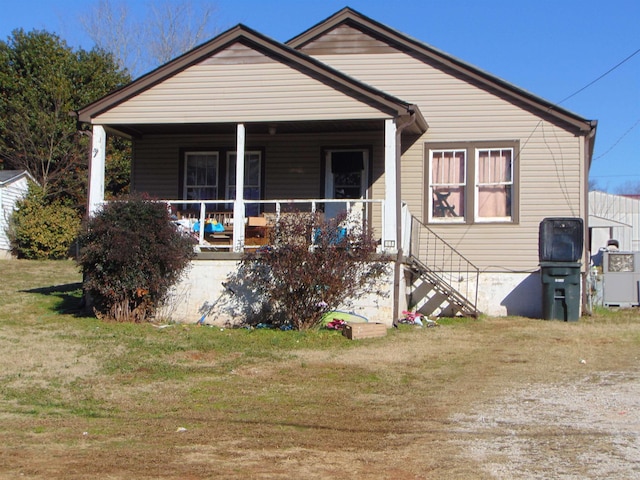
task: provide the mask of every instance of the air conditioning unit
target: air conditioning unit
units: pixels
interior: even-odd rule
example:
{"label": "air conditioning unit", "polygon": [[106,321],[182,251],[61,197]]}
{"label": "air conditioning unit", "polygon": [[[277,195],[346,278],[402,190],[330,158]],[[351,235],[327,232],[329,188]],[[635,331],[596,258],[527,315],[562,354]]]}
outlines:
{"label": "air conditioning unit", "polygon": [[624,252],[604,252],[603,257],[603,302],[605,306],[618,307],[628,307],[640,305],[640,252]]}

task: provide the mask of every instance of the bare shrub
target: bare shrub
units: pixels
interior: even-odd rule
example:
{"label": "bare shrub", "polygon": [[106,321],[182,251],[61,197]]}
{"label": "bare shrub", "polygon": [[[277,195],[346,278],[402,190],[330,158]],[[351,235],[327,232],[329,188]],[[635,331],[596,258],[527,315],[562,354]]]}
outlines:
{"label": "bare shrub", "polygon": [[247,282],[266,302],[268,308],[262,309],[270,316],[267,320],[276,324],[289,325],[298,331],[319,326],[324,313],[365,292],[374,292],[378,280],[387,273],[387,259],[376,253],[377,246],[367,222],[346,222],[346,213],[335,219],[324,219],[320,213],[295,212],[283,215],[269,234],[270,245],[244,256],[240,269]]}

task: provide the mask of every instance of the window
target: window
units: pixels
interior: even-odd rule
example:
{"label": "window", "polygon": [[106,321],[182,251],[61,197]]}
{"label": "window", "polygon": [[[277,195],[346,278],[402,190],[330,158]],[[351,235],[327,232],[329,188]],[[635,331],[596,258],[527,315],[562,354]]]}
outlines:
{"label": "window", "polygon": [[453,144],[425,144],[425,156],[427,163],[428,181],[425,204],[425,209],[428,214],[428,221],[435,223],[515,222],[517,214],[517,165],[515,161],[518,150],[518,142],[508,141],[504,142],[460,142]]}
{"label": "window", "polygon": [[[244,200],[257,200],[261,199],[261,152],[257,151],[250,151],[245,152],[244,167]],[[229,152],[227,155],[227,166],[226,199],[231,200],[235,200],[236,196],[236,152]],[[259,213],[259,204],[248,204],[246,208],[247,215],[255,216]]]}
{"label": "window", "polygon": [[513,149],[476,149],[477,176],[476,191],[476,212],[478,220],[510,220],[512,215],[513,163]]}
{"label": "window", "polygon": [[187,200],[205,200],[216,199],[218,195],[218,152],[190,152],[185,154],[184,171],[184,184],[183,197]]}
{"label": "window", "polygon": [[466,172],[466,150],[430,150],[430,183],[431,187],[430,202],[430,219],[434,221],[464,221],[465,214]]}
{"label": "window", "polygon": [[365,164],[364,159],[365,151],[358,150],[356,151],[330,151],[328,159],[330,163],[330,173],[333,187],[330,198],[343,199],[358,199],[363,197],[363,180],[365,168]]}

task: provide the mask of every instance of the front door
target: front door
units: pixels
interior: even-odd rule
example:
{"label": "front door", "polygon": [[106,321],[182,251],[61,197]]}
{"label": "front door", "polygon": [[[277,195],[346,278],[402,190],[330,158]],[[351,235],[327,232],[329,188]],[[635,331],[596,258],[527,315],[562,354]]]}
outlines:
{"label": "front door", "polygon": [[[352,200],[363,199],[367,198],[368,160],[368,151],[361,149],[330,150],[326,152],[325,165],[325,199],[348,199]],[[339,212],[347,210],[347,202],[330,202],[325,204],[325,214],[327,218],[335,218]]]}

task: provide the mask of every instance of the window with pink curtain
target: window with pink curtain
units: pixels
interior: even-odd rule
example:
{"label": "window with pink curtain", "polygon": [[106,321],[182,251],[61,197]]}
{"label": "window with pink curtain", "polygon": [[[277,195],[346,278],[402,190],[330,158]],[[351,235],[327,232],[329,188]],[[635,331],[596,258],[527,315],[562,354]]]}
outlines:
{"label": "window with pink curtain", "polygon": [[478,149],[477,154],[477,205],[476,209],[478,218],[483,219],[510,219],[512,215],[513,164],[513,149]]}
{"label": "window with pink curtain", "polygon": [[431,215],[433,219],[464,220],[465,210],[464,212],[466,184],[466,150],[431,150]]}

